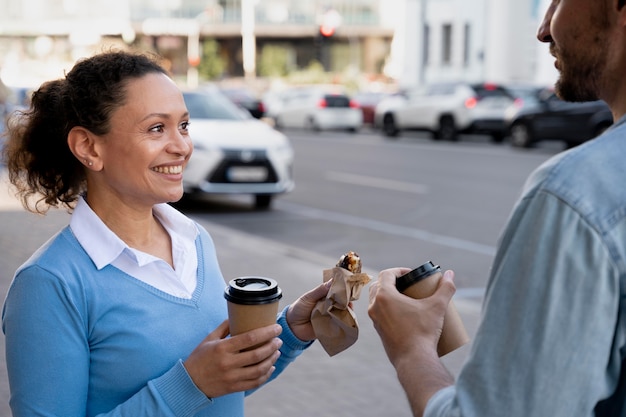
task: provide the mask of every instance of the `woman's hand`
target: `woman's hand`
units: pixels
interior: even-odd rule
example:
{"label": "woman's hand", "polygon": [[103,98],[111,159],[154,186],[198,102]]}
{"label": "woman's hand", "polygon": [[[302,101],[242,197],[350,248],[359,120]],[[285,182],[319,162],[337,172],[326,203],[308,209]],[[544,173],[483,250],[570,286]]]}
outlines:
{"label": "woman's hand", "polygon": [[[274,365],[280,354],[279,349],[282,345],[282,341],[278,337],[282,331],[281,325],[275,324],[257,329],[228,338],[229,327],[227,319],[212,332],[197,346],[184,363],[185,368],[197,387],[209,397],[219,397],[230,393],[249,390],[259,387],[269,379],[274,370]],[[248,350],[257,345],[258,347]]]}
{"label": "woman's hand", "polygon": [[286,314],[286,319],[291,330],[297,338],[303,341],[308,341],[316,339],[316,337],[310,320],[312,312],[317,302],[323,300],[327,295],[332,283],[332,279],[324,283],[304,294],[290,305]]}

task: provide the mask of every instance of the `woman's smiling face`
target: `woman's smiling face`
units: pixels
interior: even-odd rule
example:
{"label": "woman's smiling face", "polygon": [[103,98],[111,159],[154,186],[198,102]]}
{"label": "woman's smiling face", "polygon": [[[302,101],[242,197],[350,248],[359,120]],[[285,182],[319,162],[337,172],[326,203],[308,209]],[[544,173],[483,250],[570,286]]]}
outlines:
{"label": "woman's smiling face", "polygon": [[169,77],[160,73],[152,73],[142,77],[129,80],[126,87],[126,96],[123,104],[112,113],[110,120],[111,129],[107,134],[99,136],[96,145],[100,159],[101,168],[95,176],[93,185],[98,186],[97,195],[105,194],[107,199],[117,199],[125,204],[145,206],[151,206],[158,203],[178,201],[183,195],[182,174],[192,152],[193,146],[188,132],[189,116],[182,94],[179,89]]}

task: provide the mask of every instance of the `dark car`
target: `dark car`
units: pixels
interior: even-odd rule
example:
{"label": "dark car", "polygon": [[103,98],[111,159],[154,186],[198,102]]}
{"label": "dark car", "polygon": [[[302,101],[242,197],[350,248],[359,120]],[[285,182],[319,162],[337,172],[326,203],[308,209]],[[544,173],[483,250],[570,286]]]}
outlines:
{"label": "dark car", "polygon": [[553,91],[548,89],[541,92],[538,96],[538,100],[530,106],[522,108],[511,120],[509,129],[512,145],[518,147],[530,147],[537,142],[548,140],[557,140],[565,142],[567,147],[572,147],[594,138],[613,124],[612,114],[607,104],[602,100],[587,102],[566,102],[557,97]]}
{"label": "dark car", "polygon": [[244,88],[220,88],[221,92],[231,100],[232,102],[245,109],[255,118],[259,119],[263,117],[265,113],[265,107],[263,101],[255,96],[252,92]]}

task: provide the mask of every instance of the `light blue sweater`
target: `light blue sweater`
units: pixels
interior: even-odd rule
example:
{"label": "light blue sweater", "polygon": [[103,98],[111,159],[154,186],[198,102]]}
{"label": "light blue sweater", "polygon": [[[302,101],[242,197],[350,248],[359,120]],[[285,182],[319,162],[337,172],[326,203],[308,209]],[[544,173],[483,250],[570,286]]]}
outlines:
{"label": "light blue sweater", "polygon": [[[156,289],[126,274],[110,265],[98,271],[69,228],[65,228],[46,243],[18,270],[6,298],[3,313],[3,330],[6,336],[6,356],[11,392],[10,404],[14,417],[35,416],[81,417],[86,416],[175,416],[179,417],[198,416],[240,417],[244,416],[244,393],[237,393],[210,400],[193,384],[182,363],[195,347],[228,316],[223,295],[225,283],[219,268],[213,243],[206,230],[199,226],[200,234],[196,241],[198,260],[197,286],[191,299],[178,298]],[[298,341],[285,322],[284,309],[277,320],[283,326],[281,355],[276,367],[275,377],[310,344]]]}

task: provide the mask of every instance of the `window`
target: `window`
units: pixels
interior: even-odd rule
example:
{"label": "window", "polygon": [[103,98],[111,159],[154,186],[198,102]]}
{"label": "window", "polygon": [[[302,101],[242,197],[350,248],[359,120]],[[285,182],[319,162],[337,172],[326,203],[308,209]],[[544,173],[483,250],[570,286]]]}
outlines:
{"label": "window", "polygon": [[445,65],[450,65],[452,62],[452,24],[444,24],[442,28],[442,63]]}
{"label": "window", "polygon": [[422,62],[423,66],[427,66],[429,62],[430,57],[429,59],[430,50],[429,52],[430,36],[430,28],[426,23],[423,28],[423,49]]}
{"label": "window", "polygon": [[470,63],[470,59],[471,31],[471,27],[469,23],[466,23],[464,27],[464,38],[463,61],[463,66],[468,67]]}

